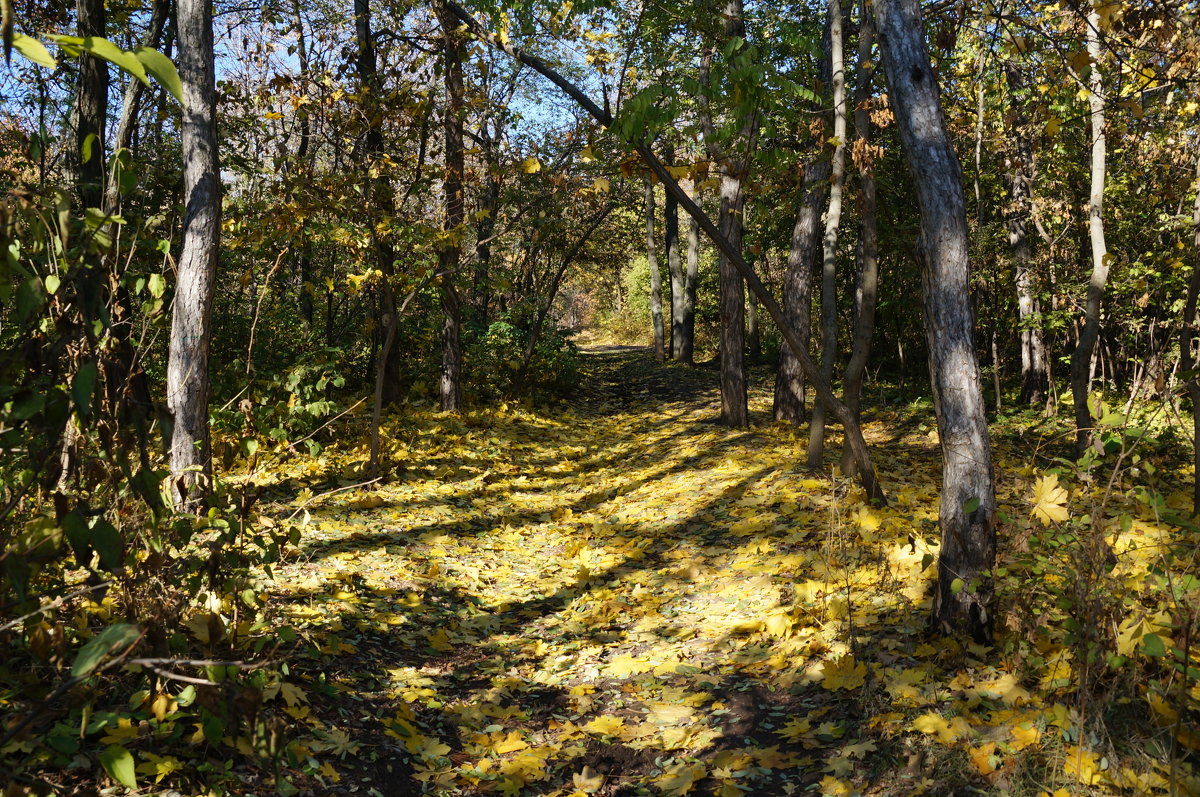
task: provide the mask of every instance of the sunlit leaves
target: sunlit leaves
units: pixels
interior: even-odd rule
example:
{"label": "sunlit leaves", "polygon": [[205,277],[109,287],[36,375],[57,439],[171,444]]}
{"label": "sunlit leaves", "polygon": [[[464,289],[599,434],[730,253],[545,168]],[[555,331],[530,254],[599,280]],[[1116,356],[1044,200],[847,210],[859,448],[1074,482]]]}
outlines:
{"label": "sunlit leaves", "polygon": [[1065,489],[1059,486],[1057,474],[1040,477],[1035,484],[1033,494],[1033,516],[1046,525],[1066,522],[1070,515],[1066,505],[1068,495]]}

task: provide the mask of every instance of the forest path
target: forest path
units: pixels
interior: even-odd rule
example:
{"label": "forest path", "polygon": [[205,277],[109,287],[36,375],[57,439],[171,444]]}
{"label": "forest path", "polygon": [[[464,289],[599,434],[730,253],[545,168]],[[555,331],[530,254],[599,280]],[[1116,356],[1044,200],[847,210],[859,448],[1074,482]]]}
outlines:
{"label": "forest path", "polygon": [[[926,703],[956,674],[950,662],[972,668],[974,683],[1007,677],[984,661],[966,661],[955,644],[924,638],[925,555],[936,553],[936,445],[923,430],[897,438],[880,424],[867,425],[894,497],[892,509],[866,507],[857,487],[800,469],[803,440],[794,429],[768,423],[769,395],[759,390],[752,398],[756,428],[740,431],[715,425],[716,371],[655,363],[646,350],[608,347],[584,351],[586,378],[575,399],[550,411],[500,407],[450,416],[429,412],[396,418],[384,441],[394,471],[382,488],[306,499],[311,516],[295,556],[276,569],[272,591],[279,622],[297,628],[303,642],[290,666],[304,691],[290,710],[312,726],[303,789],[312,793],[633,795],[648,794],[791,795],[822,781],[822,791],[871,789],[909,793],[927,774],[919,766],[903,770],[906,743],[894,732],[906,709]],[[334,450],[325,455],[334,464],[355,455]],[[952,792],[963,783],[953,777],[938,787]]]}

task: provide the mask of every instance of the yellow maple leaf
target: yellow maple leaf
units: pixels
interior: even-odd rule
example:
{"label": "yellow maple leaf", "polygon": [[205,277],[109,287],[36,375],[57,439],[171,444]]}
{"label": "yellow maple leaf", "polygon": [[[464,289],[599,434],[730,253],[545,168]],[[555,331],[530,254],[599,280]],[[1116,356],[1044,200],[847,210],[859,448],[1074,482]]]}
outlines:
{"label": "yellow maple leaf", "polygon": [[612,660],[607,666],[606,671],[617,677],[627,677],[631,675],[646,673],[654,669],[655,665],[645,658],[637,658],[626,653]]}
{"label": "yellow maple leaf", "polygon": [[972,729],[965,719],[958,717],[948,720],[934,712],[930,711],[916,718],[912,724],[912,728],[928,735],[936,735],[941,743],[949,745],[972,734]]}
{"label": "yellow maple leaf", "polygon": [[1063,768],[1064,774],[1072,777],[1082,784],[1087,785],[1098,785],[1104,778],[1101,758],[1097,753],[1085,750],[1080,746],[1073,745],[1066,748]]}
{"label": "yellow maple leaf", "polygon": [[852,655],[847,654],[833,661],[825,662],[822,672],[822,687],[831,691],[839,689],[852,690],[859,688],[864,684],[867,671],[866,664],[856,661]]}
{"label": "yellow maple leaf", "polygon": [[1035,483],[1032,514],[1046,525],[1064,522],[1069,518],[1069,513],[1065,505],[1068,498],[1066,490],[1059,486],[1057,474],[1053,474],[1041,478]]}
{"label": "yellow maple leaf", "polygon": [[665,795],[683,795],[689,793],[696,782],[704,778],[707,773],[705,765],[701,763],[690,764],[684,763],[679,763],[667,769],[663,774],[656,778],[655,782]]}
{"label": "yellow maple leaf", "polygon": [[1024,723],[1024,724],[1012,727],[1010,731],[1012,738],[1010,745],[1014,750],[1021,750],[1038,743],[1041,735],[1040,731],[1031,723]]}
{"label": "yellow maple leaf", "polygon": [[584,766],[581,772],[573,774],[572,779],[576,788],[586,794],[590,794],[599,790],[604,783],[605,777],[603,774],[595,772],[590,766]]}
{"label": "yellow maple leaf", "polygon": [[625,719],[618,717],[609,715],[605,715],[593,719],[583,726],[584,731],[601,735],[618,735],[625,725]]}
{"label": "yellow maple leaf", "polygon": [[491,750],[498,755],[502,755],[519,750],[523,750],[529,746],[527,742],[522,738],[520,732],[514,730],[509,732],[505,735],[499,732],[493,735],[496,737],[502,737],[495,740],[491,745]]}
{"label": "yellow maple leaf", "polygon": [[522,171],[526,174],[531,174],[539,172],[541,169],[541,162],[535,157],[531,156],[523,161],[521,165]]}
{"label": "yellow maple leaf", "polygon": [[968,754],[971,761],[976,770],[982,775],[988,775],[997,770],[995,753],[997,746],[995,742],[989,741],[979,747],[973,747],[968,750]]}
{"label": "yellow maple leaf", "polygon": [[848,797],[854,793],[853,785],[849,782],[833,776],[834,775],[826,775],[820,783],[821,794],[828,797]]}

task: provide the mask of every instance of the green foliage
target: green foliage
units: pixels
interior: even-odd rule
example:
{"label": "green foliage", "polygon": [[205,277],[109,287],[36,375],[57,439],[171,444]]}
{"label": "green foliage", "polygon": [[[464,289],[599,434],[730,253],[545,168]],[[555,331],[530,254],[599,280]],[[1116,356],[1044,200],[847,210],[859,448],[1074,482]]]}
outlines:
{"label": "green foliage", "polygon": [[481,398],[490,399],[526,394],[542,398],[561,395],[573,389],[579,382],[579,360],[575,346],[549,317],[539,335],[523,379],[520,370],[528,344],[532,319],[530,312],[520,308],[503,315],[500,320],[491,323],[486,332],[468,351],[471,379]]}

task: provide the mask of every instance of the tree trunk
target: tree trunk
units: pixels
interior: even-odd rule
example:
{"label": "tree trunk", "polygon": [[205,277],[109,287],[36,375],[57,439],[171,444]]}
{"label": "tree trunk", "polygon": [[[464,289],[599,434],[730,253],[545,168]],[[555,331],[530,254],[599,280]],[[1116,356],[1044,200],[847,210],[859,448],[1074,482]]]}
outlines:
{"label": "tree trunk", "polygon": [[[131,147],[139,113],[141,102],[146,86],[139,80],[130,78],[124,92],[122,105],[113,146],[114,153]],[[167,19],[170,5],[169,0],[154,0],[143,46],[157,48],[160,44]],[[105,191],[105,205],[106,213],[115,214],[119,212],[120,204],[120,181],[115,179],[109,182]],[[86,34],[79,35],[102,35],[104,33]]]}
{"label": "tree trunk", "polygon": [[[874,39],[874,24],[867,0],[861,0],[857,57],[858,71],[855,98],[854,120],[856,135],[854,159],[859,175],[859,229],[855,325],[851,353],[843,379],[843,399],[857,421],[860,417],[862,386],[867,364],[870,358],[878,291],[878,242],[876,218],[876,185],[874,173],[874,157],[871,147],[871,125],[868,104],[871,98],[874,73],[872,54]],[[853,456],[848,446],[844,444],[841,463],[843,473],[852,477],[855,467]]]}
{"label": "tree trunk", "polygon": [[890,100],[917,193],[921,222],[922,277],[925,299],[925,318],[933,391],[943,462],[943,480],[939,518],[942,535],[937,589],[933,602],[932,626],[943,633],[968,633],[981,643],[991,640],[993,587],[990,576],[996,548],[996,513],[990,443],[972,326],[969,298],[968,236],[961,169],[942,115],[934,72],[928,59],[919,0],[875,0],[876,23],[881,40]]}
{"label": "tree trunk", "polygon": [[[698,276],[700,253],[700,227],[696,218],[689,218],[687,235],[686,266],[681,312],[680,333],[676,357],[679,362],[694,366],[696,287]],[[695,200],[698,206],[702,201],[701,190],[698,185],[694,188]],[[677,203],[673,194],[668,191],[668,195]]]}
{"label": "tree trunk", "polygon": [[1039,405],[1045,403],[1048,384],[1045,349],[1045,337],[1040,318],[1040,309],[1034,289],[1031,247],[1028,234],[1031,211],[1033,168],[1032,142],[1029,136],[1024,77],[1016,63],[1010,60],[1005,63],[1005,76],[1011,96],[1012,121],[1011,130],[1013,151],[1009,165],[1009,210],[1007,216],[1008,239],[1015,263],[1021,367],[1021,390],[1018,401],[1023,406]]}
{"label": "tree trunk", "polygon": [[[307,329],[311,330],[314,318],[313,291],[311,276],[311,256],[309,243],[304,222],[301,222],[297,258],[300,315]],[[297,35],[297,54],[300,78],[306,90],[310,75],[307,42],[300,0],[292,0],[291,8],[294,28]],[[299,129],[295,163],[306,177],[308,172],[307,160],[311,144],[311,121],[307,106],[301,105],[296,111],[298,119]]]}
{"label": "tree trunk", "polygon": [[[796,331],[807,350],[809,343],[811,324],[812,283],[822,206],[829,187],[830,161],[819,156],[805,166],[802,185],[802,197],[793,227],[783,287],[783,308],[787,321]],[[805,388],[803,371],[799,358],[785,345],[781,350],[774,391],[773,410],[775,419],[798,424],[804,420]]]}
{"label": "tree trunk", "polygon": [[662,284],[654,232],[655,210],[655,194],[652,180],[648,174],[644,178],[644,202],[647,255],[650,284],[650,309],[655,358],[660,363],[665,361],[666,356],[662,304]]}
{"label": "tree trunk", "polygon": [[[381,92],[377,71],[377,60],[371,23],[370,0],[354,0],[356,47],[356,69],[364,105],[363,111],[367,121],[364,145],[366,162],[363,169],[368,195],[367,212],[371,225],[371,237],[378,267],[383,276],[379,290],[381,322],[385,325],[381,337],[383,342],[391,341],[395,344],[396,334],[388,334],[386,325],[399,323],[392,281],[395,275],[395,255],[391,240],[378,233],[376,221],[394,210],[394,198],[389,179],[381,169],[378,177],[370,174],[376,166],[373,162],[383,151]],[[386,346],[380,350],[376,365],[383,386],[377,392],[385,408],[401,399],[398,359],[391,357],[391,348]]]}
{"label": "tree trunk", "polygon": [[1100,14],[1094,1],[1086,22],[1087,49],[1090,59],[1089,93],[1091,150],[1091,171],[1089,209],[1089,238],[1092,268],[1087,294],[1083,325],[1071,362],[1071,386],[1076,425],[1076,453],[1081,456],[1091,443],[1093,423],[1089,406],[1092,361],[1099,335],[1101,305],[1109,271],[1109,260],[1106,246],[1103,213],[1104,194],[1106,178],[1105,91],[1099,64],[1102,53],[1099,28]]}
{"label": "tree trunk", "polygon": [[1192,403],[1194,452],[1193,463],[1196,468],[1193,489],[1193,516],[1200,515],[1200,376],[1197,372],[1195,349],[1197,331],[1200,327],[1200,320],[1197,316],[1197,305],[1200,294],[1200,154],[1196,161],[1195,198],[1193,216],[1194,267],[1189,282],[1180,339],[1180,361],[1179,368],[1185,381],[1187,391]]}
{"label": "tree trunk", "polygon": [[455,287],[461,252],[460,240],[464,218],[463,182],[464,178],[464,92],[462,58],[463,43],[455,16],[440,3],[437,11],[442,30],[443,77],[446,94],[446,107],[443,120],[444,146],[446,169],[443,183],[445,212],[444,221],[445,240],[439,251],[439,269],[441,273],[442,303],[445,316],[442,333],[442,365],[440,385],[441,410],[450,412],[459,411],[461,402],[462,345],[461,340],[461,307]]}
{"label": "tree trunk", "polygon": [[[743,280],[728,256],[722,253],[719,259],[721,337],[720,352],[721,424],[741,429],[749,425],[746,381],[744,367],[744,310],[745,300]],[[737,251],[741,252],[742,238],[741,214],[743,194],[741,176],[732,164],[729,171],[722,175],[720,186],[720,233]]]}
{"label": "tree trunk", "polygon": [[[81,205],[85,208],[103,208],[103,191],[105,172],[105,128],[109,80],[107,61],[86,52],[80,56],[77,98],[75,107],[76,125],[76,156],[78,163],[78,189]],[[105,7],[102,0],[77,0],[77,28],[79,37],[104,37],[106,33]]]}
{"label": "tree trunk", "polygon": [[[840,0],[828,0],[831,75],[833,94],[833,135],[835,142],[833,155],[829,205],[826,217],[823,243],[821,335],[821,375],[824,380],[831,382],[837,358],[837,315],[836,282],[837,243],[842,211],[842,199],[845,176],[845,161],[847,129],[847,112],[845,90],[844,46],[843,23]],[[825,407],[818,401],[814,406],[810,423],[807,467],[814,469],[821,467],[824,447]]]}
{"label": "tree trunk", "polygon": [[487,173],[485,187],[479,203],[480,217],[477,226],[473,283],[473,301],[476,323],[483,329],[487,328],[490,299],[490,286],[491,246],[496,224],[495,214],[499,204],[501,185],[497,148],[500,131],[497,122],[497,131],[494,138],[485,125],[481,132],[484,143],[484,161]]}
{"label": "tree trunk", "polygon": [[[664,205],[664,235],[671,291],[671,319],[670,354],[673,359],[682,361],[683,320],[685,301],[685,280],[680,254],[678,211],[678,202],[669,192],[665,192]],[[669,164],[674,162],[674,149],[670,149],[664,154]]]}
{"label": "tree trunk", "polygon": [[182,145],[185,211],[182,228],[182,245],[178,261],[167,374],[167,407],[174,421],[170,447],[170,468],[179,500],[194,504],[198,494],[206,492],[211,475],[211,456],[208,421],[210,321],[215,272],[219,248],[221,194],[215,112],[216,103],[211,0],[178,0],[176,7],[178,50],[177,60],[183,91]]}
{"label": "tree trunk", "polygon": [[[719,304],[721,325],[720,360],[721,423],[736,428],[748,426],[749,422],[744,364],[745,300],[743,278],[727,253],[722,249],[719,255]],[[706,147],[721,171],[718,226],[721,236],[741,254],[742,236],[743,185],[748,173],[750,156],[756,136],[757,112],[752,111],[743,123],[736,142],[728,149],[719,142],[706,95],[702,91],[699,112]],[[727,0],[723,12],[725,20],[724,41],[745,42],[744,8],[742,0]],[[710,45],[703,50],[700,63],[700,84],[711,90],[711,66],[714,54]],[[740,158],[732,152],[740,145],[744,149]]]}

